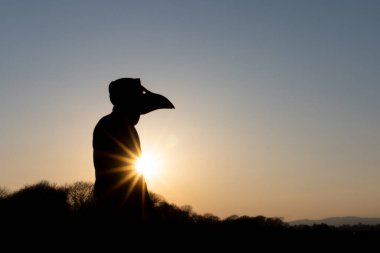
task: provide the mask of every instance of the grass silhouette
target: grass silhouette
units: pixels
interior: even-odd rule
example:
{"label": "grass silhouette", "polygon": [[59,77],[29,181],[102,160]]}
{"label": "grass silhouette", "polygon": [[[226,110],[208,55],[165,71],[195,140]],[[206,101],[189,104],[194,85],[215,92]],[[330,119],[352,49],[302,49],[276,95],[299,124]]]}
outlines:
{"label": "grass silhouette", "polygon": [[[291,226],[279,218],[270,218],[262,216],[253,217],[232,215],[224,219],[208,213],[201,215],[195,212],[190,205],[179,207],[166,201],[163,197],[155,193],[150,193],[159,219],[158,224],[148,224],[134,231],[139,231],[146,237],[153,236],[150,238],[165,237],[176,238],[177,243],[185,240],[187,244],[191,241],[213,245],[237,244],[243,245],[252,241],[261,242],[265,239],[277,240],[288,243],[302,241],[312,243],[328,241],[328,243],[343,244],[356,242],[360,243],[376,241],[380,238],[380,226],[359,225],[334,227],[323,224],[310,226],[303,225]],[[96,212],[93,197],[93,184],[86,182],[78,182],[68,185],[60,186],[44,181],[35,184],[26,186],[16,191],[12,192],[4,188],[0,188],[0,216],[2,220],[1,232],[16,231],[17,237],[24,235],[28,237],[41,233],[47,236],[58,232],[67,235],[80,237],[86,235],[94,238],[103,234],[110,236],[110,230],[113,237],[132,231],[128,226],[124,227],[111,219],[101,223],[97,222]],[[123,231],[116,234],[111,231]]]}

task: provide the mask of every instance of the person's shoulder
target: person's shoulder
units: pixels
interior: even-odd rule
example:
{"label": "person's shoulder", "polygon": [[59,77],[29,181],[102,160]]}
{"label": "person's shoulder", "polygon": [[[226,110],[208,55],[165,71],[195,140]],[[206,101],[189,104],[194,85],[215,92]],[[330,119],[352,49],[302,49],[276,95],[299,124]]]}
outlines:
{"label": "person's shoulder", "polygon": [[104,116],[99,120],[98,124],[104,124],[108,122],[111,122],[113,118],[112,115],[113,114],[109,114]]}
{"label": "person's shoulder", "polygon": [[100,119],[96,125],[94,130],[96,130],[102,128],[106,128],[111,125],[112,125],[113,121],[113,119],[111,115],[112,114],[109,114],[105,116]]}

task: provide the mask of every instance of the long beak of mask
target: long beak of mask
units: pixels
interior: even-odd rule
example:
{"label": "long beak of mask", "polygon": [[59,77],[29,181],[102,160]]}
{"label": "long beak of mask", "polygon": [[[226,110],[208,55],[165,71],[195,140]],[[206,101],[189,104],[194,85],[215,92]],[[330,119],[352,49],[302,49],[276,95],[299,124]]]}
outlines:
{"label": "long beak of mask", "polygon": [[173,109],[175,108],[173,104],[165,97],[159,94],[154,93],[150,91],[143,87],[143,91],[145,92],[142,96],[141,106],[140,110],[140,114],[145,114],[158,109]]}

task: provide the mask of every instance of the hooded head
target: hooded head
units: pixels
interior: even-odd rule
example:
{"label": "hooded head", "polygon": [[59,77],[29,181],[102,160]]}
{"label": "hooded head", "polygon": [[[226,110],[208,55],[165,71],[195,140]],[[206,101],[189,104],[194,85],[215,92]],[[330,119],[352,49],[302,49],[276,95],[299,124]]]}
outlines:
{"label": "hooded head", "polygon": [[122,78],[111,82],[109,86],[109,91],[111,103],[114,105],[114,110],[121,114],[125,117],[134,121],[136,121],[135,124],[137,123],[140,115],[145,114],[157,109],[174,109],[174,105],[165,97],[161,95],[153,93],[149,91],[141,85],[141,82],[139,78]]}

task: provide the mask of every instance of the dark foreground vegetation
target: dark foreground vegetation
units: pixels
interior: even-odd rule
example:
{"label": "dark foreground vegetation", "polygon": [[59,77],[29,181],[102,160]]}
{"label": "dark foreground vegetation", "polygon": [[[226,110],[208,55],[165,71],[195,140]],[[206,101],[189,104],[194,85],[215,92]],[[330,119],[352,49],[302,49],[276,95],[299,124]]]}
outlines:
{"label": "dark foreground vegetation", "polygon": [[147,224],[136,227],[129,226],[112,217],[101,220],[97,216],[92,196],[93,184],[84,182],[79,182],[64,186],[57,186],[44,181],[37,184],[28,186],[14,192],[10,192],[0,187],[0,210],[2,239],[6,238],[5,235],[11,238],[40,238],[41,241],[50,242],[57,240],[63,240],[70,242],[76,238],[91,238],[91,245],[111,240],[116,244],[125,241],[131,242],[132,238],[139,240],[143,239],[151,244],[155,239],[162,246],[167,246],[179,243],[191,247],[199,243],[215,247],[233,246],[237,247],[252,244],[265,244],[267,248],[287,245],[295,249],[305,244],[312,248],[324,245],[333,245],[341,247],[356,245],[361,248],[365,245],[378,242],[380,238],[380,225],[374,226],[361,225],[333,227],[324,224],[309,226],[303,225],[291,226],[278,218],[239,216],[233,215],[224,219],[211,214],[198,214],[192,210],[191,206],[179,207],[166,201],[158,194],[150,193],[154,202],[158,220],[155,224]]}

